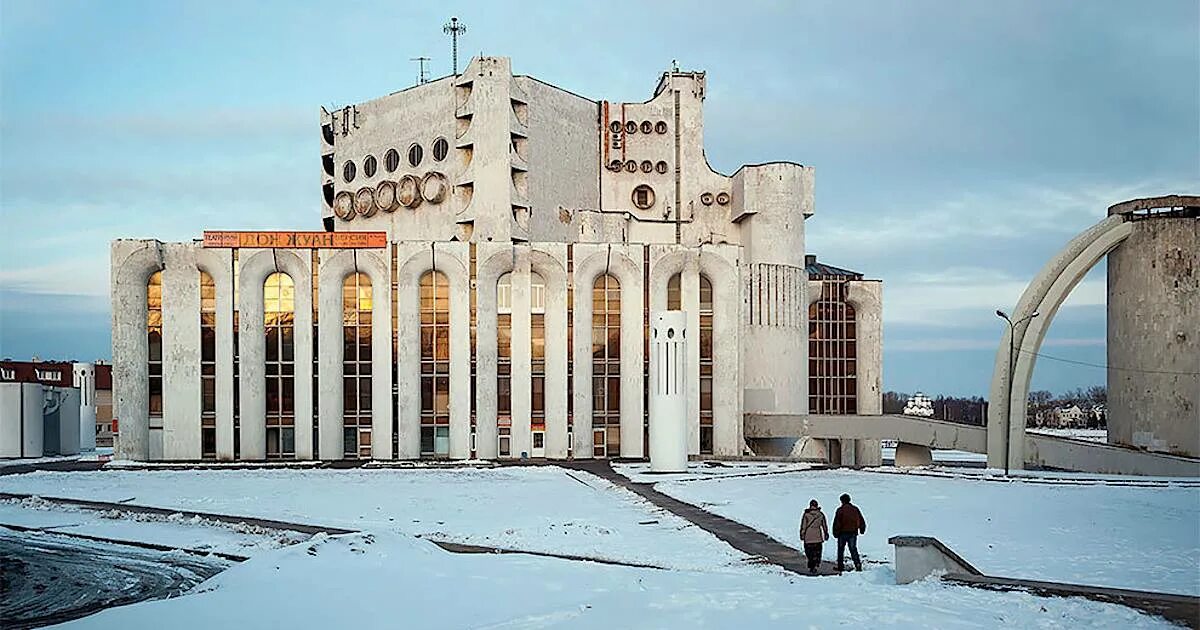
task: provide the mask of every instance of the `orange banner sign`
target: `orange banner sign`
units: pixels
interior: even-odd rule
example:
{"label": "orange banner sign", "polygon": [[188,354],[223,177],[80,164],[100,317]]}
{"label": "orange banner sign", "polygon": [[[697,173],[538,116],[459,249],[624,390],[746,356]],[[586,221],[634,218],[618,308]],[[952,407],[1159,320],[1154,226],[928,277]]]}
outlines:
{"label": "orange banner sign", "polygon": [[260,232],[238,231],[204,231],[203,236],[203,246],[207,248],[371,248],[384,248],[388,245],[386,232]]}

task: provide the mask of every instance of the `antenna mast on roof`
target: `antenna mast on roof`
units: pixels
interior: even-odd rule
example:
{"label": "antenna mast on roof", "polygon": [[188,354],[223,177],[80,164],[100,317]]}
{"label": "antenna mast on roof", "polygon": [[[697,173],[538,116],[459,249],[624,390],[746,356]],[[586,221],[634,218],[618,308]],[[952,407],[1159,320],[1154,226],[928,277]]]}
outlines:
{"label": "antenna mast on roof", "polygon": [[453,74],[457,77],[457,41],[460,34],[465,34],[467,30],[466,25],[458,21],[458,17],[452,17],[450,22],[446,23],[443,29],[445,33],[450,35],[452,39],[452,60]]}
{"label": "antenna mast on roof", "polygon": [[426,67],[426,63],[431,59],[427,57],[421,56],[414,58],[410,58],[410,61],[418,62],[419,66],[417,81],[417,85],[428,83],[429,80]]}

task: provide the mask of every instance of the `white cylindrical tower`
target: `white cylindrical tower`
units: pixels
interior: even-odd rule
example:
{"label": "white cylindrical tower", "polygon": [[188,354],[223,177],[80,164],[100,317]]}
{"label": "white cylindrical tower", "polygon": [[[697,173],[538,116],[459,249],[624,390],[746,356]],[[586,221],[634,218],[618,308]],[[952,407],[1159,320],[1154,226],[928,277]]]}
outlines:
{"label": "white cylindrical tower", "polygon": [[96,451],[96,405],[95,366],[91,363],[77,362],[73,364],[74,384],[79,390],[79,448],[81,452]]}
{"label": "white cylindrical tower", "polygon": [[652,472],[686,472],[687,465],[686,339],[686,313],[682,311],[666,311],[656,314],[651,327],[652,362],[650,373],[650,403],[649,452]]}

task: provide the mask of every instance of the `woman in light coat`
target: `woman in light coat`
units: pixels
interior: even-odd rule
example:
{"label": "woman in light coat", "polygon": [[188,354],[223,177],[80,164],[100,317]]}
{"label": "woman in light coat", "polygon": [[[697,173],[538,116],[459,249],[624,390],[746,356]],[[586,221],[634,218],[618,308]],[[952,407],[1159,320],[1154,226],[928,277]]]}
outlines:
{"label": "woman in light coat", "polygon": [[800,522],[800,536],[807,559],[807,564],[810,574],[816,575],[821,561],[823,542],[829,540],[829,533],[826,519],[819,506],[817,501],[813,498],[804,513]]}

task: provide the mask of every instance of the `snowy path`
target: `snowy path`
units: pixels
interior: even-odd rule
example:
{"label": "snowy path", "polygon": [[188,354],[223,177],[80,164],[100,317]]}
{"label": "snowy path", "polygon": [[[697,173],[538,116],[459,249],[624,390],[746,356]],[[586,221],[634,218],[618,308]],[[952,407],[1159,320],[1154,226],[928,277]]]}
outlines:
{"label": "snowy path", "polygon": [[935,536],[989,575],[1196,595],[1200,592],[1200,489],[1194,486],[1130,487],[1097,484],[999,483],[962,477],[953,478],[846,471],[811,471],[764,476],[657,484],[660,491],[757,528],[792,546],[799,546],[795,533],[799,514],[810,498],[817,498],[831,518],[841,492],[849,492],[866,516],[869,532],[859,540],[860,551],[874,559],[891,559],[887,537],[900,534]]}
{"label": "snowy path", "polygon": [[0,477],[0,491],[108,501],[122,501],[151,506],[267,518],[381,532],[385,531],[484,546],[586,556],[688,569],[744,571],[745,556],[689,523],[654,507],[632,493],[586,473],[551,467],[510,467],[498,469],[418,470],[259,470],[103,471],[87,473],[39,473]]}

